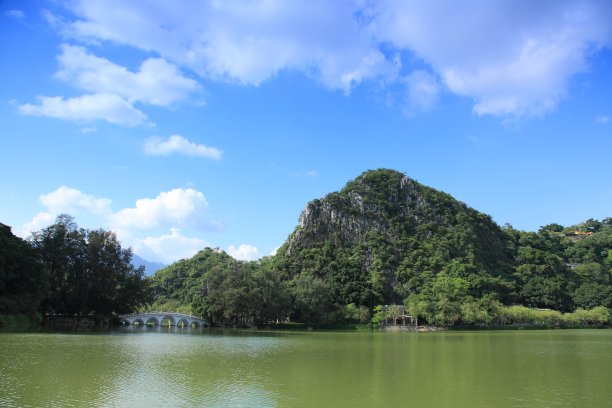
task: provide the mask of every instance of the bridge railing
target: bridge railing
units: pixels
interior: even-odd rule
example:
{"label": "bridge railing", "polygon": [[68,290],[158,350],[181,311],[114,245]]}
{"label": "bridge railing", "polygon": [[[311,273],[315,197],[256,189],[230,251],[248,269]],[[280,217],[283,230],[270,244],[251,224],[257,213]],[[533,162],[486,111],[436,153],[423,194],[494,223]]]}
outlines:
{"label": "bridge railing", "polygon": [[119,315],[119,317],[131,317],[142,316],[153,315],[151,316],[160,315],[175,316],[186,317],[201,320],[203,320],[202,317],[195,316],[182,313],[181,313],[177,311],[173,312],[159,311],[146,311],[148,312],[125,314]]}

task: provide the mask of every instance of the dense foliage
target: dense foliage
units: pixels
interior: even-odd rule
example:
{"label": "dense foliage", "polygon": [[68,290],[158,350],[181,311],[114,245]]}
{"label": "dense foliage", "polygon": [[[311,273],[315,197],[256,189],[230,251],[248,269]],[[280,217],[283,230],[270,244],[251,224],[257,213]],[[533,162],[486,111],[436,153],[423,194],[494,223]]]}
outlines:
{"label": "dense foliage", "polygon": [[272,266],[269,258],[254,262],[247,263],[238,261],[225,253],[216,249],[206,248],[188,260],[181,260],[168,267],[157,272],[151,279],[156,301],[153,308],[177,310],[202,316],[213,324],[228,323],[238,325],[265,323],[283,320],[288,316],[289,306],[288,293],[280,275]]}
{"label": "dense foliage", "polygon": [[593,220],[567,228],[555,224],[544,227],[536,233],[519,231],[509,226],[500,229],[490,218],[443,193],[419,184],[398,172],[387,170],[367,171],[338,192],[309,203],[302,214],[300,224],[274,257],[250,263],[236,261],[222,251],[209,249],[158,272],[152,279],[158,306],[168,305],[202,315],[214,323],[251,324],[288,320],[313,324],[367,321],[377,305],[405,303],[412,314],[431,324],[444,325],[506,322],[500,312],[504,305],[518,304],[534,308],[549,308],[564,312],[601,306],[612,309],[612,226],[609,218],[601,222]]}
{"label": "dense foliage", "polygon": [[85,316],[107,318],[115,314],[133,311],[150,300],[148,284],[143,275],[143,268],[136,268],[131,264],[132,250],[122,248],[114,233],[103,230],[86,230],[78,228],[72,217],[61,214],[53,225],[32,234],[29,243],[14,236],[6,226],[1,227],[0,266],[0,314],[30,313],[37,310],[44,313]]}
{"label": "dense foliage", "polygon": [[299,225],[275,255],[252,262],[238,261],[218,249],[205,248],[192,258],[178,261],[144,280],[142,269],[131,266],[131,251],[122,249],[113,233],[102,230],[87,231],[78,228],[70,216],[59,216],[55,224],[32,235],[29,243],[14,237],[7,226],[0,227],[0,313],[40,310],[45,312],[103,316],[135,310],[147,304],[151,286],[154,308],[179,311],[202,316],[212,324],[249,325],[294,322],[318,325],[380,321],[381,305],[405,305],[410,315],[417,316],[422,323],[441,325],[505,324],[550,322],[566,325],[603,323],[612,307],[612,219],[590,220],[576,226],[546,225],[536,232],[519,231],[508,225],[500,229],[490,218],[443,193],[422,185],[398,172],[389,170],[367,171],[339,191],[308,203],[301,216]]}
{"label": "dense foliage", "polygon": [[12,234],[10,227],[0,223],[0,314],[15,314],[19,313],[30,314],[38,309],[48,287],[45,274],[38,254],[29,243]]}

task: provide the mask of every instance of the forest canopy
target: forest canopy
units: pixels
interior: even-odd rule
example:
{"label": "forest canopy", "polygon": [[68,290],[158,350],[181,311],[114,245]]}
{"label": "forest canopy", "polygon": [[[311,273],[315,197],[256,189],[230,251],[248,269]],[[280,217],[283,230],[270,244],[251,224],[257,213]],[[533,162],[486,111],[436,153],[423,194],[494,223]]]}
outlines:
{"label": "forest canopy", "polygon": [[13,235],[9,226],[0,225],[0,314],[33,313],[90,316],[98,319],[107,318],[120,313],[130,312],[150,302],[150,294],[143,268],[136,268],[131,264],[132,253],[130,249],[124,249],[113,232],[102,230],[86,230],[79,227],[70,215],[60,215],[52,225],[32,234],[27,242]]}
{"label": "forest canopy", "polygon": [[[32,234],[26,242],[12,234],[9,226],[0,225],[0,314],[23,313],[57,313],[101,318],[148,307],[180,311],[204,317],[212,325],[252,325],[298,322],[313,325],[366,322],[381,320],[381,305],[403,305],[424,323],[447,326],[531,321],[601,322],[612,307],[612,218],[592,219],[573,226],[549,224],[535,232],[521,231],[509,225],[500,228],[491,218],[446,194],[423,185],[396,171],[383,169],[365,172],[342,189],[307,203],[298,225],[275,255],[250,262],[238,261],[219,249],[205,248],[191,258],[178,261],[148,278],[131,264],[131,249],[123,249],[113,231],[80,229],[70,215],[60,215],[54,224]],[[552,315],[533,314],[522,309],[555,311]]]}

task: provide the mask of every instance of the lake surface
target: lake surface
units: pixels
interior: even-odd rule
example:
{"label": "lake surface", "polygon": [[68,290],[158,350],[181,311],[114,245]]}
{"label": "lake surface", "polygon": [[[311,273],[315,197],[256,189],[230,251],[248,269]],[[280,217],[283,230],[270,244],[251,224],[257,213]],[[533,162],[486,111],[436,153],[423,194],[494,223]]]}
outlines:
{"label": "lake surface", "polygon": [[153,407],[162,406],[258,407],[539,407],[612,407],[612,330],[572,330],[427,333],[226,331],[206,329],[145,328],[141,327],[103,333],[81,334],[33,333],[0,333],[0,407],[95,406]]}

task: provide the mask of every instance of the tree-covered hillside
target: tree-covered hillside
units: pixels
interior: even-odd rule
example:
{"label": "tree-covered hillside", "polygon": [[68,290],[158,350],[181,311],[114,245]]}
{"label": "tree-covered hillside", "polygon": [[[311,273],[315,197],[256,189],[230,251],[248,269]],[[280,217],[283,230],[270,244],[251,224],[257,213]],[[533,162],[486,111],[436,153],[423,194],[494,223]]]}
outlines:
{"label": "tree-covered hillside", "polygon": [[490,217],[466,206],[449,195],[422,185],[398,172],[390,170],[368,171],[349,183],[339,192],[329,194],[321,200],[313,200],[304,209],[298,227],[278,253],[278,265],[292,277],[309,275],[324,282],[330,288],[333,303],[363,305],[371,308],[378,304],[401,303],[408,295],[429,289],[438,275],[462,278],[469,282],[468,293],[479,298],[493,292],[505,300],[510,292],[508,284],[511,274],[511,254],[506,243],[506,236]]}
{"label": "tree-covered hillside", "polygon": [[[480,324],[552,320],[561,321],[560,312],[567,312],[566,322],[605,322],[612,306],[612,219],[590,220],[576,226],[546,225],[536,232],[519,231],[508,225],[501,228],[485,215],[444,193],[422,185],[397,171],[381,169],[365,172],[340,190],[308,203],[302,213],[298,225],[275,255],[252,262],[242,262],[217,249],[206,248],[191,258],[174,263],[145,280],[142,268],[133,267],[131,250],[123,249],[112,231],[79,229],[71,216],[62,215],[50,226],[33,234],[27,242],[15,237],[7,226],[0,225],[0,314],[43,312],[104,317],[145,307],[186,312],[202,316],[213,324],[251,325],[291,321],[317,325],[350,322],[366,322],[383,318],[381,305],[404,304],[411,315],[434,325]],[[542,315],[529,312],[536,309],[553,309],[556,313]]]}
{"label": "tree-covered hillside", "polygon": [[398,172],[385,169],[365,172],[339,191],[308,203],[295,230],[274,257],[254,262],[238,262],[219,250],[205,249],[191,259],[180,261],[158,272],[152,279],[158,305],[173,306],[199,314],[216,323],[249,324],[291,320],[313,324],[367,321],[378,305],[405,303],[412,313],[433,324],[484,323],[492,321],[502,305],[521,304],[529,307],[548,308],[564,311],[599,306],[612,307],[612,224],[609,218],[601,222],[592,220],[580,225],[565,228],[556,224],[544,227],[536,233],[519,231],[507,226],[500,228],[487,216],[454,199],[449,195],[422,185]]}

